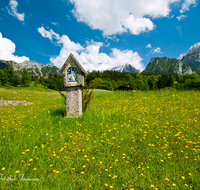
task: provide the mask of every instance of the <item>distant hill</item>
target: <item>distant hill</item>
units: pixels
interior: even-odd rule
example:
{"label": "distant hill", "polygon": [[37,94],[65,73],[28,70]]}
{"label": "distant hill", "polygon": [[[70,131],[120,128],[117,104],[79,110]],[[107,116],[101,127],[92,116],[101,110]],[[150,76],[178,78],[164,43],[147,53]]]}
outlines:
{"label": "distant hill", "polygon": [[60,69],[55,66],[50,65],[48,64],[44,64],[38,63],[34,61],[25,61],[21,63],[17,63],[13,61],[10,61],[0,60],[0,69],[8,69],[9,67],[13,67],[16,74],[20,74],[20,71],[24,69],[22,68],[26,68],[28,71],[30,75],[35,75],[39,77],[48,77],[51,73],[52,75],[57,74],[61,74],[61,73]]}
{"label": "distant hill", "polygon": [[195,74],[200,75],[200,43],[197,43],[190,47],[190,48],[187,53],[184,53],[179,56],[179,58],[175,58],[161,57],[163,58],[156,57],[151,59],[151,60],[144,71],[141,73],[150,73],[161,74],[165,74],[169,75],[170,73],[174,75],[178,74],[182,75],[187,74],[197,73]]}

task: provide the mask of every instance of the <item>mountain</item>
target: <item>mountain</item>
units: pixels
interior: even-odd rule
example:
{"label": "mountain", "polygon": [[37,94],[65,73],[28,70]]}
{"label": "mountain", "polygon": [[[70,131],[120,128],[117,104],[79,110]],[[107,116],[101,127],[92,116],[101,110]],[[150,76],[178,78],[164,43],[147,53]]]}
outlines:
{"label": "mountain", "polygon": [[21,63],[17,63],[13,61],[10,61],[0,60],[0,69],[8,69],[9,67],[13,67],[15,73],[20,73],[23,68],[26,68],[28,71],[30,75],[35,75],[39,77],[48,77],[50,73],[51,74],[53,75],[56,74],[61,74],[61,73],[60,69],[55,66],[53,66],[51,65],[38,63],[34,61],[25,61]]}
{"label": "mountain", "polygon": [[136,73],[140,73],[140,71],[136,69],[136,68],[131,65],[127,63],[127,64],[114,67],[109,70],[113,70],[121,72],[125,72]]}
{"label": "mountain", "polygon": [[[170,73],[174,75],[178,74],[182,75],[187,74],[197,73],[195,74],[200,75],[200,42],[199,42],[190,47],[186,54],[184,53],[180,54],[179,58],[157,57],[152,58],[146,68],[142,73],[167,74],[168,76]],[[60,69],[55,66],[44,64],[38,63],[34,61],[25,61],[21,63],[17,63],[13,61],[10,61],[0,60],[0,69],[8,69],[9,67],[13,67],[15,72],[16,73],[20,73],[20,71],[24,68],[26,68],[31,75],[36,75],[39,77],[48,77],[50,73],[51,74],[53,75],[56,74],[61,74],[61,73]],[[140,71],[138,70],[130,64],[126,63],[128,64],[113,67],[109,70],[113,70],[121,72],[140,73]]]}
{"label": "mountain", "polygon": [[200,75],[200,43],[196,43],[196,44],[193,45],[195,46],[191,46],[187,53],[187,54],[182,57],[181,62],[185,63],[186,64],[191,67],[193,71],[195,71],[196,74]]}
{"label": "mountain", "polygon": [[142,73],[150,73],[161,74],[165,74],[169,75],[170,73],[174,75],[177,74],[183,75],[184,74],[190,74],[195,73],[199,75],[200,75],[200,43],[197,43],[192,46],[189,49],[187,53],[184,53],[179,56],[179,58],[171,58],[165,57],[161,58],[157,57],[151,59],[150,63],[148,64],[146,68]]}
{"label": "mountain", "polygon": [[183,75],[184,74],[192,74],[193,72],[189,65],[184,64],[186,63],[181,62],[181,60],[173,58],[171,59],[167,57],[160,58],[158,57],[154,57],[156,58],[152,58],[150,62],[147,66],[145,70],[141,73],[147,73],[162,74],[170,74],[170,73],[174,75],[177,74]]}

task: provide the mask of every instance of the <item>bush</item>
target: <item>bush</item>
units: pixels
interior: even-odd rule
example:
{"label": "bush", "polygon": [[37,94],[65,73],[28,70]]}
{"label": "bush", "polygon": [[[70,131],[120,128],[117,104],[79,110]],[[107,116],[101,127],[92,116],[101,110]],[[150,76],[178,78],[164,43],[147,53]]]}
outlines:
{"label": "bush", "polygon": [[83,111],[87,111],[86,110],[91,102],[91,101],[93,97],[93,90],[99,85],[100,81],[97,80],[93,82],[88,85],[86,85],[82,92],[82,107]]}
{"label": "bush", "polygon": [[[86,110],[91,102],[91,101],[93,97],[93,90],[99,85],[99,81],[95,81],[93,82],[88,85],[86,84],[82,91],[82,110],[85,111],[86,111]],[[66,94],[65,94],[60,91],[59,92],[60,94],[63,99],[64,104],[66,105]]]}
{"label": "bush", "polygon": [[101,89],[108,90],[112,90],[112,84],[111,83],[107,81],[103,81],[100,85],[99,88]]}

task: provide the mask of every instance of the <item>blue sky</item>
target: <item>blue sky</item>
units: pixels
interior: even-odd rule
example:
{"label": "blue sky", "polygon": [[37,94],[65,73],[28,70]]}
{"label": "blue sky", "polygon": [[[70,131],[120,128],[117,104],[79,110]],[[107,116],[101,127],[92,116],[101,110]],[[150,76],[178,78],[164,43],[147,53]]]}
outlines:
{"label": "blue sky", "polygon": [[35,61],[46,64],[53,64],[60,69],[71,52],[83,66],[87,70],[104,70],[128,63],[141,71],[145,68],[150,61],[152,57],[161,57],[178,58],[180,54],[186,53],[191,46],[200,41],[200,7],[197,0],[99,0],[9,0],[1,0],[0,5],[0,59],[7,60],[13,60],[19,63],[28,60]]}

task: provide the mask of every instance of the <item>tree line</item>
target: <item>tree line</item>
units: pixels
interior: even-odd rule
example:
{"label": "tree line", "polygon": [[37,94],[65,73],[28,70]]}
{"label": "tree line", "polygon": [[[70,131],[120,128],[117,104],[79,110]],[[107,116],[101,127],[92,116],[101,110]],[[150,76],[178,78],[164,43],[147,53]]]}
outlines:
{"label": "tree line", "polygon": [[[137,90],[155,90],[164,88],[169,87],[175,88],[179,90],[184,90],[182,89],[188,90],[193,89],[200,90],[200,77],[195,74],[175,75],[175,78],[171,73],[170,75],[150,74],[142,73],[140,74],[136,73],[132,73],[113,71],[105,70],[107,71],[96,71],[88,72],[85,78],[85,82],[86,86],[93,83],[98,84],[95,88],[100,89],[111,90],[115,90],[119,86],[128,86],[133,88]],[[24,87],[29,86],[31,82],[36,86],[41,85],[48,88],[60,91],[64,91],[66,89],[63,85],[63,76],[55,74],[53,75],[51,74],[46,78],[35,76],[29,74],[27,69],[24,68],[19,74],[15,74],[12,66],[8,69],[0,70],[0,86],[20,86]]]}
{"label": "tree line", "polygon": [[117,88],[119,86],[128,86],[133,88],[137,90],[155,90],[164,88],[168,87],[175,88],[179,90],[188,90],[193,89],[200,90],[200,76],[199,76],[195,74],[188,74],[182,75],[176,74],[174,77],[172,74],[166,75],[154,74],[144,73],[138,74],[140,73],[131,73],[123,72],[123,73],[116,71],[111,71],[107,70],[102,72],[98,71],[91,71],[87,77],[86,82],[89,84],[95,81],[99,81],[99,85],[96,88],[108,90],[113,90]]}
{"label": "tree line", "polygon": [[27,69],[25,69],[25,68],[16,74],[14,73],[14,69],[13,67],[9,67],[11,68],[1,70],[0,68],[0,87],[2,86],[9,87],[7,86],[12,86],[19,87],[17,86],[25,87],[29,86],[31,82],[36,88],[38,85],[42,85],[43,87],[60,91],[66,90],[65,89],[63,85],[63,76],[61,75],[53,74],[55,75],[50,74],[48,78],[45,78],[32,75],[29,74]]}

